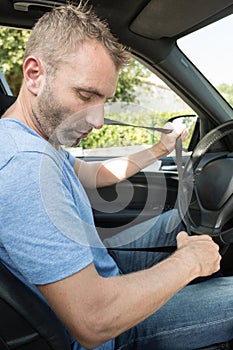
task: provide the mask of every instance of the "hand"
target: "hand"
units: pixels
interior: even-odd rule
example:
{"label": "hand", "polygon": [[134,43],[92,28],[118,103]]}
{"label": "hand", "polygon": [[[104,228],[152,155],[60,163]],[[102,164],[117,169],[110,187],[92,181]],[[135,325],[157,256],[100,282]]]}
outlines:
{"label": "hand", "polygon": [[184,124],[180,123],[172,122],[174,123],[169,122],[164,125],[164,128],[170,129],[174,129],[173,130],[171,133],[167,134],[162,134],[160,140],[158,144],[163,152],[167,154],[172,152],[173,151],[175,147],[176,140],[180,135],[183,142],[188,136],[188,131],[185,126]]}
{"label": "hand", "polygon": [[193,266],[195,271],[196,277],[203,276],[207,276],[212,274],[220,269],[220,265],[221,257],[219,253],[219,248],[217,244],[215,244],[211,237],[207,235],[193,236],[188,236],[187,233],[182,231],[177,236],[177,248],[178,246],[177,254],[183,254],[184,264],[191,267]]}

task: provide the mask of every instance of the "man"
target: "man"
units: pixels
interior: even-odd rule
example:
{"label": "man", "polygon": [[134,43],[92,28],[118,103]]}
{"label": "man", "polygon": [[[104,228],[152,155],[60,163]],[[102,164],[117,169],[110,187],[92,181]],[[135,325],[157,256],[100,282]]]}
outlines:
{"label": "man", "polygon": [[233,278],[212,279],[201,284],[185,286],[198,276],[209,276],[220,269],[220,257],[217,246],[209,236],[188,237],[174,214],[166,214],[134,228],[140,234],[132,245],[174,242],[177,234],[177,251],[165,260],[160,254],[147,255],[142,258],[135,254],[115,254],[114,259],[107,253],[95,230],[91,209],[83,187],[99,187],[117,182],[135,173],[171,151],[179,134],[185,138],[185,130],[174,131],[168,136],[163,136],[158,144],[149,149],[113,162],[97,164],[88,164],[75,159],[62,149],[60,145],[75,145],[94,128],[101,128],[103,124],[103,106],[105,101],[114,95],[119,70],[128,60],[123,47],[112,37],[107,28],[91,11],[81,7],[65,6],[46,14],[39,20],[31,34],[26,50],[23,68],[24,78],[17,101],[6,112],[0,122],[1,153],[0,157],[2,206],[1,221],[0,256],[5,265],[49,303],[72,336],[72,349],[92,348],[105,349],[193,349],[232,339],[233,325]]}

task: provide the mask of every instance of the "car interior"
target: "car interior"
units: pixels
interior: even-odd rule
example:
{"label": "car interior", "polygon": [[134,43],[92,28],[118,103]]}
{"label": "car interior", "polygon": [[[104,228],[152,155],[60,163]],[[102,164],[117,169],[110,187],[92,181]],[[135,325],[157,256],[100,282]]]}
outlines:
{"label": "car interior", "polygon": [[[188,147],[189,155],[182,158],[180,166],[170,155],[162,160],[160,170],[153,172],[142,171],[127,180],[113,186],[87,191],[93,210],[96,227],[102,239],[114,234],[123,228],[127,228],[170,209],[178,208],[191,233],[196,234],[208,233],[219,245],[223,253],[221,272],[225,276],[233,276],[233,186],[232,182],[233,164],[233,109],[179,48],[177,44],[177,40],[233,13],[233,0],[193,0],[120,0],[116,1],[102,0],[89,0],[97,15],[107,21],[113,34],[129,49],[132,55],[158,76],[194,110],[198,118]],[[12,349],[23,350],[66,350],[70,349],[65,330],[59,320],[46,303],[20,281],[0,262],[0,342],[0,350]],[[0,25],[15,28],[31,29],[36,20],[45,12],[56,6],[62,5],[66,1],[34,0],[1,0]],[[16,97],[12,95],[3,73],[0,72],[0,117],[14,101]],[[102,157],[82,158],[90,162],[107,158]],[[128,202],[128,191],[134,192]],[[107,210],[113,203],[115,210]]]}

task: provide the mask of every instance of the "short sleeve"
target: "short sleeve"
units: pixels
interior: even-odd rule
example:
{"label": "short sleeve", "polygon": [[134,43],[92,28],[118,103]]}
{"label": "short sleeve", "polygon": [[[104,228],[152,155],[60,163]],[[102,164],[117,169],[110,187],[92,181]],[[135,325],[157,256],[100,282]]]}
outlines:
{"label": "short sleeve", "polygon": [[72,167],[75,165],[76,159],[72,154],[71,156],[71,153],[66,150],[65,149],[61,147],[60,149],[61,153],[63,153],[70,163]]}
{"label": "short sleeve", "polygon": [[91,245],[88,240],[88,234],[96,234],[86,198],[80,190],[77,183],[79,203],[74,199],[72,188],[66,168],[62,162],[56,161],[48,155],[32,152],[19,152],[1,172],[4,179],[4,187],[1,191],[2,198],[4,205],[1,214],[1,241],[12,263],[31,284],[47,284],[67,277],[81,270],[90,264],[93,260]]}

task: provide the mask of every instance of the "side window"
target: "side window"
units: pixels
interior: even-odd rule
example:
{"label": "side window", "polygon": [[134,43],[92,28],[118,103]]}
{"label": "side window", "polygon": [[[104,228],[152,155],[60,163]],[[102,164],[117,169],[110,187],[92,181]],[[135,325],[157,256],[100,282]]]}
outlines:
{"label": "side window", "polygon": [[[146,126],[162,127],[168,119],[178,115],[195,114],[167,85],[136,60],[132,58],[131,63],[123,69],[119,77],[116,93],[113,99],[106,104],[105,109],[105,117],[111,119],[130,124]],[[87,138],[82,140],[78,147],[69,149],[74,156],[81,157],[101,157],[122,156],[139,150],[143,147],[149,147],[158,141],[160,136],[160,133],[128,126],[114,126],[106,125],[100,130],[93,130]],[[29,31],[0,27],[0,42],[1,46],[0,69],[3,73],[8,83],[13,95],[17,96],[22,80],[22,65],[25,45],[30,33]],[[194,118],[192,122],[185,120],[185,123],[192,131]],[[189,143],[188,139],[185,146]]]}
{"label": "side window", "polygon": [[183,52],[189,57],[195,65],[207,78],[211,83],[226,100],[233,108],[233,83],[232,66],[233,52],[232,45],[229,45],[229,40],[228,33],[232,32],[233,24],[233,14],[209,25],[178,40],[178,45]]}
{"label": "side window", "polygon": [[[167,120],[176,116],[183,115],[193,115],[195,114],[187,104],[177,95],[160,79],[156,75],[152,73],[140,63],[133,58],[129,67],[124,68],[119,77],[118,84],[114,98],[105,105],[105,118],[111,119],[125,123],[142,126],[163,127]],[[78,148],[70,150],[75,156],[94,157],[100,157],[123,156],[141,149],[143,147],[149,147],[158,141],[161,133],[129,126],[105,125],[102,129],[92,131],[86,140],[84,138]],[[196,119],[194,118],[183,118],[182,121],[189,128],[190,132],[189,140],[186,141],[186,147],[189,142]],[[174,122],[182,122],[180,118]]]}

